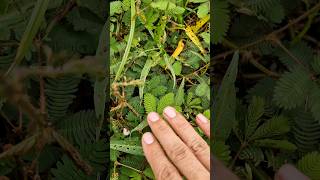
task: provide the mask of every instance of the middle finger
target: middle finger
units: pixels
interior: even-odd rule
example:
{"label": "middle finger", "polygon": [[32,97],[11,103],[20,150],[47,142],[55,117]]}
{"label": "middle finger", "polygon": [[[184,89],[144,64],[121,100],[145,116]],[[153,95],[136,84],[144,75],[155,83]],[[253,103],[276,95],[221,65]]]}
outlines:
{"label": "middle finger", "polygon": [[177,134],[193,152],[203,165],[209,170],[210,170],[210,150],[208,145],[204,140],[194,129],[190,124],[184,117],[183,115],[177,112],[174,108],[169,106],[164,109],[164,115],[167,120],[173,129],[174,129]]}

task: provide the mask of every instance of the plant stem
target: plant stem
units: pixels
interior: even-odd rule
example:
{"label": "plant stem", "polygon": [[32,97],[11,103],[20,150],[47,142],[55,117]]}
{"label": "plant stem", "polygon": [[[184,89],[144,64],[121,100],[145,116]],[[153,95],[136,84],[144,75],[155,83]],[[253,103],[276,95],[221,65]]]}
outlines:
{"label": "plant stem", "polygon": [[242,151],[247,145],[247,143],[245,142],[243,143],[242,143],[237,153],[236,154],[236,155],[233,159],[229,167],[231,170],[234,166],[236,161],[240,155],[240,154]]}
{"label": "plant stem", "polygon": [[309,15],[308,21],[307,22],[302,31],[293,39],[292,43],[294,44],[301,40],[306,33],[307,33],[311,26],[313,21],[316,16],[318,11],[314,12],[313,14]]}
{"label": "plant stem", "polygon": [[121,163],[117,161],[115,163],[118,165],[131,169],[141,174],[144,173],[140,170],[136,169],[132,167]]}
{"label": "plant stem", "polygon": [[134,34],[135,29],[136,11],[135,4],[135,0],[131,0],[131,24],[129,36],[127,45],[122,60],[115,77],[114,82],[118,81],[118,80],[120,77],[126,63],[127,63],[128,57],[131,47]]}
{"label": "plant stem", "polygon": [[258,69],[269,76],[277,78],[281,77],[280,76],[278,73],[271,71],[265,67],[252,57],[250,59],[249,57],[249,62]]}

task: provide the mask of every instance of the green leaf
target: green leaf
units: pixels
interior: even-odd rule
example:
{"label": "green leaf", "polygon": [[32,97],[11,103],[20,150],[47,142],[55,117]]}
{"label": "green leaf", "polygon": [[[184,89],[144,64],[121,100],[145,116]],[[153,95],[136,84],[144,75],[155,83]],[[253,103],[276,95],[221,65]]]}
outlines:
{"label": "green leaf", "polygon": [[126,47],[124,54],[123,54],[121,62],[116,73],[116,75],[114,79],[114,82],[118,81],[120,77],[121,76],[125,66],[128,60],[129,55],[132,44],[133,39],[134,37],[136,22],[136,7],[135,0],[131,0],[131,12],[130,31]]}
{"label": "green leaf", "polygon": [[151,7],[160,9],[161,10],[167,10],[167,8],[171,2],[164,0],[162,1],[153,2],[149,5],[151,5]]}
{"label": "green leaf", "polygon": [[174,66],[172,66],[174,73],[175,71],[175,75],[180,75],[182,70],[182,66],[181,62],[177,61],[172,65]]}
{"label": "green leaf", "polygon": [[135,155],[143,156],[144,154],[141,146],[139,145],[134,141],[131,142],[126,140],[127,141],[121,140],[111,140],[110,143],[110,147],[111,149],[127,153]]}
{"label": "green leaf", "polygon": [[197,3],[201,3],[208,2],[208,0],[190,0],[187,2]]}
{"label": "green leaf", "polygon": [[210,87],[204,82],[201,83],[197,86],[195,91],[196,95],[201,97],[204,96],[205,96],[210,93]]}
{"label": "green leaf", "polygon": [[318,152],[311,152],[306,155],[301,159],[299,161],[297,165],[298,169],[303,173],[313,180],[320,179],[320,153]]}
{"label": "green leaf", "polygon": [[[104,118],[107,93],[106,92],[108,80],[107,76],[106,74],[104,78],[97,77],[95,81],[94,88],[94,104],[96,116],[100,121],[102,123]],[[106,22],[102,30],[98,47],[96,52],[96,56],[101,59],[102,63],[104,66],[107,72],[107,61],[107,50],[108,34],[107,22]],[[97,138],[100,134],[100,129],[98,129],[97,134]],[[100,128],[102,125],[101,123]]]}
{"label": "green leaf", "polygon": [[171,73],[173,80],[173,89],[175,88],[176,84],[176,75],[171,63],[170,64],[170,59],[171,61],[172,57],[168,57],[168,56],[166,53],[164,56],[165,63],[166,65],[169,69]]}
{"label": "green leaf", "polygon": [[160,99],[158,104],[157,111],[159,114],[163,114],[162,113],[165,107],[170,106],[174,106],[175,104],[174,99],[174,95],[173,93],[169,93],[167,94]]}
{"label": "green leaf", "polygon": [[320,123],[320,88],[317,84],[313,84],[313,88],[311,89],[310,102],[309,104],[310,108],[311,111],[314,118]]}
{"label": "green leaf", "polygon": [[156,97],[149,93],[148,93],[144,95],[144,106],[147,113],[154,112],[157,110],[157,101]]}
{"label": "green leaf", "polygon": [[210,7],[210,5],[208,2],[206,3],[201,4],[198,8],[197,14],[199,18],[202,18],[206,16],[207,15],[208,15]]}
{"label": "green leaf", "polygon": [[185,8],[178,6],[176,6],[173,10],[172,8],[172,12],[176,15],[180,15],[184,13],[185,12]]}
{"label": "green leaf", "polygon": [[3,14],[7,11],[9,4],[9,0],[0,0],[0,15]]}
{"label": "green leaf", "polygon": [[58,132],[62,135],[68,140],[74,144],[80,145],[92,142],[96,139],[96,128],[98,124],[98,119],[97,119],[93,110],[90,110],[86,111],[81,111],[64,118],[57,123]]}
{"label": "green leaf", "polygon": [[133,129],[132,129],[130,133],[132,134],[132,133],[136,131],[140,131],[141,132],[144,128],[148,126],[148,122],[146,119],[144,120],[138,125]]}
{"label": "green leaf", "polygon": [[123,12],[122,6],[122,2],[120,1],[114,1],[110,2],[110,16],[112,16],[117,13],[119,14]]}
{"label": "green leaf", "polygon": [[230,19],[228,5],[228,1],[222,0],[214,0],[213,3],[213,12],[212,10],[213,16],[213,21],[212,19],[213,25],[212,23],[213,33],[212,38],[213,38],[212,42],[215,44],[220,43],[226,34],[228,30],[230,23]]}
{"label": "green leaf", "polygon": [[175,105],[180,106],[184,103],[184,94],[185,96],[184,89],[185,83],[185,79],[184,77],[177,92],[175,99]]}
{"label": "green leaf", "polygon": [[151,179],[155,179],[155,177],[151,168],[152,167],[147,167],[143,172],[143,174],[147,177]]}
{"label": "green leaf", "polygon": [[223,142],[217,141],[218,142],[214,142],[214,144],[212,146],[212,153],[220,160],[226,165],[230,160],[231,158],[230,153],[231,153],[229,149],[229,146],[224,144]]}
{"label": "green leaf", "polygon": [[279,135],[285,134],[285,133],[289,132],[290,129],[288,120],[286,117],[282,116],[275,116],[273,117],[259,127],[250,138],[250,140],[254,140],[259,139],[273,137]]}
{"label": "green leaf", "polygon": [[204,111],[203,114],[206,118],[210,120],[210,110],[208,109]]}
{"label": "green leaf", "polygon": [[291,72],[286,72],[278,81],[274,91],[274,95],[273,99],[277,104],[279,106],[286,109],[292,109],[302,105],[305,101],[308,94],[308,90],[310,89],[311,82],[312,82],[310,78],[308,73],[303,69],[299,67],[295,67]]}
{"label": "green leaf", "polygon": [[260,118],[262,117],[264,113],[264,109],[265,103],[263,98],[258,97],[254,96],[251,103],[248,108],[248,114],[246,120],[246,127],[245,129],[246,133],[245,137],[250,137],[254,131],[255,131],[261,120]]}
{"label": "green leaf", "polygon": [[294,144],[286,140],[281,140],[265,139],[261,139],[263,140],[258,140],[254,141],[254,145],[261,147],[263,147],[279,149],[291,151],[294,151],[298,148]]}
{"label": "green leaf", "polygon": [[14,62],[8,71],[9,72],[17,65],[19,65],[22,60],[25,56],[30,48],[32,44],[32,42],[38,31],[44,19],[44,16],[48,6],[50,0],[37,0],[37,2],[33,11],[30,19],[27,26],[22,38],[19,46],[17,52]]}
{"label": "green leaf", "polygon": [[205,43],[209,45],[210,45],[210,33],[208,32],[204,32],[200,34],[200,37],[202,37]]}
{"label": "green leaf", "polygon": [[221,85],[215,100],[215,104],[213,108],[214,117],[213,118],[213,128],[212,133],[213,131],[213,137],[218,140],[226,140],[228,137],[232,128],[233,128],[235,122],[236,100],[236,92],[234,83],[235,83],[237,75],[238,70],[239,52],[237,51],[234,55],[230,65],[224,77]]}
{"label": "green leaf", "polygon": [[139,94],[141,100],[143,97],[143,93],[145,85],[146,79],[149,73],[151,68],[153,65],[153,61],[152,59],[148,59],[145,64],[141,72],[140,79],[143,83],[143,84],[139,86]]}

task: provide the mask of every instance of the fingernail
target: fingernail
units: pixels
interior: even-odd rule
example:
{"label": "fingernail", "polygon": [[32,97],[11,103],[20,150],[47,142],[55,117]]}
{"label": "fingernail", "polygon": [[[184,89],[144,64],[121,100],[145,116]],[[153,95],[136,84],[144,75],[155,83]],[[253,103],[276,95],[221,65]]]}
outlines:
{"label": "fingernail", "polygon": [[154,139],[151,133],[150,132],[146,132],[143,136],[143,140],[146,144],[150,144],[154,142]]}
{"label": "fingernail", "polygon": [[164,113],[167,117],[171,118],[175,118],[176,116],[176,110],[172,107],[169,106],[164,109]]}
{"label": "fingernail", "polygon": [[158,121],[160,117],[159,116],[157,113],[153,112],[149,113],[147,118],[151,121],[154,122]]}
{"label": "fingernail", "polygon": [[208,119],[202,114],[198,114],[197,117],[202,123],[208,123]]}

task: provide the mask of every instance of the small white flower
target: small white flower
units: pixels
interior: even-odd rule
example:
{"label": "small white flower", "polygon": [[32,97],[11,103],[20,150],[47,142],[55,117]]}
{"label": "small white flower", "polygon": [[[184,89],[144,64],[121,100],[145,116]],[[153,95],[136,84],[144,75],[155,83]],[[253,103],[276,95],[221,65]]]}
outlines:
{"label": "small white flower", "polygon": [[128,136],[130,134],[130,130],[126,129],[128,128],[123,128],[123,132],[124,136]]}

